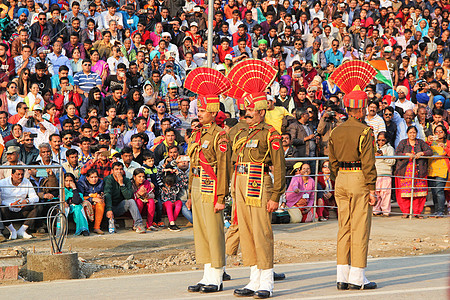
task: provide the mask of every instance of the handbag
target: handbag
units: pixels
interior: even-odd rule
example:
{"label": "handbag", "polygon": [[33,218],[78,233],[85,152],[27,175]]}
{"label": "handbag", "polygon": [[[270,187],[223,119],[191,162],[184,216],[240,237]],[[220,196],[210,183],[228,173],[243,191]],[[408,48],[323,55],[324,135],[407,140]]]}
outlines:
{"label": "handbag", "polygon": [[93,222],[94,220],[94,211],[92,205],[88,200],[84,200],[82,203],[82,205],[84,209],[86,216],[87,217],[89,221]]}
{"label": "handbag", "polygon": [[272,213],[272,224],[286,224],[290,223],[290,216],[288,211],[284,210],[278,210]]}

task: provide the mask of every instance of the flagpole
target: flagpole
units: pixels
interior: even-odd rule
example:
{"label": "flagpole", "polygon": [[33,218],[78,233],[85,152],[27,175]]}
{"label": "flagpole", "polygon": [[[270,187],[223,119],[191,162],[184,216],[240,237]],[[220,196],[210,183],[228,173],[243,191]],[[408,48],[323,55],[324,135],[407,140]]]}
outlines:
{"label": "flagpole", "polygon": [[208,0],[208,34],[207,41],[208,39],[207,54],[207,67],[212,68],[212,60],[213,34],[213,22],[214,10],[213,3],[214,5],[214,0]]}

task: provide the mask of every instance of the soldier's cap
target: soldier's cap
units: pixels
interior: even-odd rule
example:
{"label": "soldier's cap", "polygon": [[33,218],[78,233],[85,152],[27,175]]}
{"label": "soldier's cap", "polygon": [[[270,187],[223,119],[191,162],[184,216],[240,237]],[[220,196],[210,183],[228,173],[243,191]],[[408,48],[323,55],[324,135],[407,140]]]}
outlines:
{"label": "soldier's cap", "polygon": [[7,149],[6,154],[12,154],[18,152],[20,152],[20,147],[16,146],[9,146]]}
{"label": "soldier's cap", "polygon": [[302,162],[298,162],[294,164],[293,169],[291,172],[291,174],[294,174],[296,170],[301,168],[303,164]]}
{"label": "soldier's cap", "polygon": [[344,106],[348,108],[362,108],[366,107],[368,98],[366,93],[360,90],[356,90],[349,93],[344,96]]}

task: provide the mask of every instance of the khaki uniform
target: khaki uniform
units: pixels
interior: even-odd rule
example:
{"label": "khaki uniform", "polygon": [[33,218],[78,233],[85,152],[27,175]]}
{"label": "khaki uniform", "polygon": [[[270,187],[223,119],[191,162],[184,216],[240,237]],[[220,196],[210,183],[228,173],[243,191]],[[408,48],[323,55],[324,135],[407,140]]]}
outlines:
{"label": "khaki uniform", "polygon": [[[214,213],[214,208],[215,202],[223,204],[224,198],[229,192],[229,168],[231,152],[228,143],[228,137],[225,132],[217,125],[214,123],[209,127],[204,127],[193,132],[189,141],[188,154],[190,158],[189,191],[192,202],[194,237],[197,263],[202,264],[211,264],[211,268],[222,268],[225,264],[225,250],[224,229],[223,212]],[[212,167],[216,176],[216,180],[209,175],[202,166],[200,161]],[[204,160],[201,159],[201,152],[204,156]]]}
{"label": "khaki uniform", "polygon": [[[238,250],[240,241],[238,225],[236,213],[236,196],[233,189],[231,194],[233,201],[232,205],[231,220],[231,224],[227,231],[225,236],[226,250],[226,254],[231,256],[232,255],[237,255]],[[238,123],[230,130],[229,136],[234,137],[240,130],[240,129],[248,127],[247,123],[246,123],[245,119],[240,119]],[[234,183],[234,176],[232,179],[232,186]],[[230,174],[234,173],[231,169]],[[232,164],[229,165],[232,167]]]}
{"label": "khaki uniform", "polygon": [[[236,213],[238,221],[239,234],[244,265],[249,266],[256,266],[260,270],[273,269],[273,234],[271,224],[271,216],[266,207],[269,200],[277,202],[285,190],[285,159],[281,144],[281,137],[272,126],[262,122],[251,128],[247,126],[239,128],[234,136],[230,136],[233,153],[232,160],[235,164],[231,190],[234,195]],[[275,179],[273,183],[269,173],[269,166],[274,166],[273,174]]]}
{"label": "khaki uniform", "polygon": [[365,268],[367,264],[367,256],[371,222],[372,208],[369,204],[369,191],[374,191],[377,177],[375,165],[375,152],[373,132],[371,128],[351,116],[347,121],[334,129],[331,133],[329,143],[329,156],[332,179],[335,179],[335,198],[338,206],[339,214],[338,222],[339,228],[337,242],[337,265],[350,265],[357,268]]}

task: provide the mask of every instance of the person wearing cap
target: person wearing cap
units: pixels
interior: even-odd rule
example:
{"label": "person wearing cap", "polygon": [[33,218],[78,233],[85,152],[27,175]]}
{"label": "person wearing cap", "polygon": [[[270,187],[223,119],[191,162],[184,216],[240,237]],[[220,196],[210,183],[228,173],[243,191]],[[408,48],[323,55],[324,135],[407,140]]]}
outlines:
{"label": "person wearing cap", "polygon": [[373,289],[377,287],[376,283],[368,281],[365,276],[372,210],[372,206],[377,202],[375,187],[377,176],[375,165],[375,152],[373,130],[361,121],[365,116],[367,101],[367,93],[357,90],[344,95],[344,104],[347,109],[349,116],[348,120],[334,129],[331,133],[329,141],[329,157],[331,169],[331,179],[336,181],[335,196],[339,212],[339,227],[337,247],[337,288],[341,290],[352,289]]}
{"label": "person wearing cap", "polygon": [[225,264],[225,245],[223,219],[223,210],[225,206],[224,198],[229,192],[229,180],[230,158],[231,152],[228,146],[228,135],[214,121],[220,107],[219,95],[221,91],[217,86],[214,94],[206,95],[206,88],[198,90],[198,115],[201,125],[194,130],[189,140],[188,154],[190,158],[189,189],[189,197],[186,206],[193,211],[194,223],[194,237],[196,252],[196,258],[198,263],[204,264],[204,276],[197,284],[188,287],[188,292],[201,292],[206,293],[217,292],[223,289],[222,280],[223,268]]}
{"label": "person wearing cap", "polygon": [[[179,53],[178,48],[175,44],[171,43],[172,37],[172,35],[168,32],[163,32],[162,37],[162,38],[166,43],[166,48],[168,51],[167,53],[166,51],[166,56],[169,55],[166,60],[170,60],[173,56],[174,60],[172,61],[179,61]],[[158,46],[154,49],[158,50],[159,46]]]}
{"label": "person wearing cap", "polygon": [[[20,147],[18,146],[8,146],[5,151],[6,155],[7,162],[2,164],[5,166],[20,165],[25,165],[25,163],[19,160]],[[11,176],[11,169],[0,169],[0,179],[3,179],[7,177]],[[27,169],[25,172],[25,178],[29,178],[31,176],[30,175]]]}
{"label": "person wearing cap", "polygon": [[117,22],[117,26],[119,30],[122,30],[124,26],[123,19],[123,17],[121,13],[117,12],[117,5],[115,1],[109,1],[107,4],[107,11],[103,11],[101,14],[102,20],[103,25],[105,30],[109,30],[109,25],[111,20],[115,20]]}
{"label": "person wearing cap", "polygon": [[[395,103],[395,107],[400,108],[405,112],[410,109],[414,110],[415,106],[411,101],[407,100],[408,90],[408,88],[404,86],[399,86],[395,89],[398,94],[398,99]],[[419,86],[419,84],[418,83],[415,87],[415,92]],[[426,95],[426,93],[417,93],[417,95],[419,94],[424,94]],[[420,95],[419,95],[419,99],[420,97]]]}
{"label": "person wearing cap", "polygon": [[198,34],[198,23],[194,21],[195,22],[191,22],[190,25],[189,30],[185,32],[186,36],[186,37],[190,37],[192,40],[193,45],[196,47],[201,47],[202,43],[202,38],[200,34]]}

